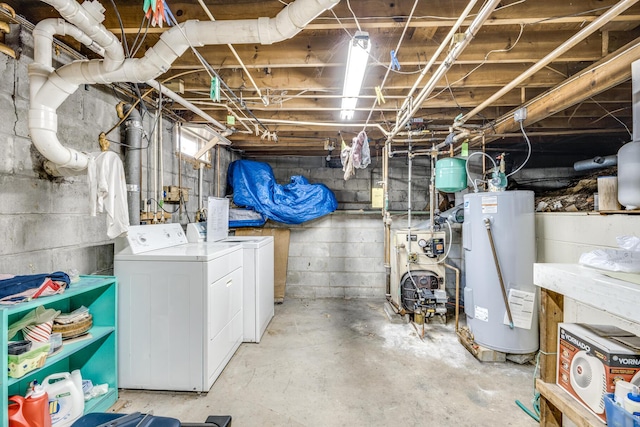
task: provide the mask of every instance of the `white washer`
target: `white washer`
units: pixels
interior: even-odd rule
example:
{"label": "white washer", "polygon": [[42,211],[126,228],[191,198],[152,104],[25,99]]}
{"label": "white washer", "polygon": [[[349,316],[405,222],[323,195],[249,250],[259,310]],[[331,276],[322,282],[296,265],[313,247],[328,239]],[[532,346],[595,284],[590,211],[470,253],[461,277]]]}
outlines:
{"label": "white washer", "polygon": [[227,242],[237,242],[242,244],[243,250],[243,311],[244,325],[243,342],[259,343],[269,323],[274,316],[274,236],[233,236],[222,241]]}
{"label": "white washer", "polygon": [[208,391],[242,342],[243,326],[242,299],[242,245],[234,243],[187,243],[180,224],[130,226],[128,246],[118,241],[113,270],[118,280],[118,381],[121,388],[187,391]]}

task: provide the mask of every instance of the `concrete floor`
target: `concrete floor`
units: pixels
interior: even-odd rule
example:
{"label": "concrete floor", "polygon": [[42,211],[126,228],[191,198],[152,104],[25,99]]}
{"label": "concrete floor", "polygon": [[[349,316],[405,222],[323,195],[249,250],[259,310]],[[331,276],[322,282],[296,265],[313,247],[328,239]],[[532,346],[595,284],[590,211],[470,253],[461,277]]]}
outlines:
{"label": "concrete floor", "polygon": [[208,394],[121,390],[118,411],[128,413],[137,411],[178,418],[184,422],[203,422],[208,415],[233,415],[233,427],[254,426],[371,426],[377,425],[484,426],[533,426],[538,425],[515,404],[516,398],[531,408],[534,366],[509,362],[496,364],[480,363],[458,343],[452,321],[445,325],[427,325],[423,342],[411,324],[392,324],[383,312],[383,300],[355,300],[333,299],[303,300],[289,299],[276,307],[276,314],[260,344],[242,344]]}

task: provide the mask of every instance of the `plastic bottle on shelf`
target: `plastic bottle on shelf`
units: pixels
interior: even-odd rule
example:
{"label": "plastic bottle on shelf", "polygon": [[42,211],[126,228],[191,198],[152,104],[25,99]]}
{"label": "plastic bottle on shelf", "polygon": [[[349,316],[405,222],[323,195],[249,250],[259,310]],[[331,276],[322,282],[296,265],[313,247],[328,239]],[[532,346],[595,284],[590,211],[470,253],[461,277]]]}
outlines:
{"label": "plastic bottle on shelf", "polygon": [[626,411],[632,414],[640,414],[640,390],[638,386],[634,385],[631,392],[627,394],[624,400],[624,404],[623,406]]}
{"label": "plastic bottle on shelf", "polygon": [[38,384],[35,380],[32,387],[26,395],[25,404],[23,410],[25,417],[29,422],[30,426],[35,427],[51,427],[51,417],[49,413],[48,396],[42,385]]}
{"label": "plastic bottle on shelf", "polygon": [[41,385],[34,381],[31,388],[27,393],[26,397],[18,396],[13,396],[8,399],[13,403],[8,406],[9,422],[10,427],[52,427],[51,418],[49,412],[48,395]]}
{"label": "plastic bottle on shelf", "polygon": [[615,386],[614,399],[619,406],[624,407],[624,402],[626,397],[628,393],[632,392],[633,384],[629,382],[623,380],[619,380],[615,382]]}
{"label": "plastic bottle on shelf", "polygon": [[71,373],[65,372],[50,375],[43,380],[43,385],[45,390],[49,395],[49,406],[51,417],[51,425],[54,427],[69,427],[84,413],[84,398],[82,388],[82,380],[79,369]]}

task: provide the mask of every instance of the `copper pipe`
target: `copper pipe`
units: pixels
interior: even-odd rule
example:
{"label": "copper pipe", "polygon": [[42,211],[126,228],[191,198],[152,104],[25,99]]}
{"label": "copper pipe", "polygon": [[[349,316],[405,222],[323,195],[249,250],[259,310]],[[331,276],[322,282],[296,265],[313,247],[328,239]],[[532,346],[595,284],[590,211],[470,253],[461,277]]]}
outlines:
{"label": "copper pipe", "polygon": [[455,299],[455,328],[456,334],[459,330],[459,311],[460,289],[460,269],[454,266],[445,263],[443,267],[454,270],[456,276]]}

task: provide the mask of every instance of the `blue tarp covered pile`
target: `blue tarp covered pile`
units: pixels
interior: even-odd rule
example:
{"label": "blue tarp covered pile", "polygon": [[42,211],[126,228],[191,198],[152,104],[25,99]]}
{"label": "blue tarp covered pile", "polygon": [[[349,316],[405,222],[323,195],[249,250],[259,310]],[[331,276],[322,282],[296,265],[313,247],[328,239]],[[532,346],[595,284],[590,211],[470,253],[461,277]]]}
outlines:
{"label": "blue tarp covered pile", "polygon": [[251,208],[274,221],[290,224],[299,224],[329,214],[337,209],[337,201],[332,191],[323,184],[311,184],[302,176],[292,176],[290,184],[284,185],[277,184],[271,167],[265,163],[247,160],[233,161],[229,166],[227,180],[233,191],[233,202],[237,205]]}

